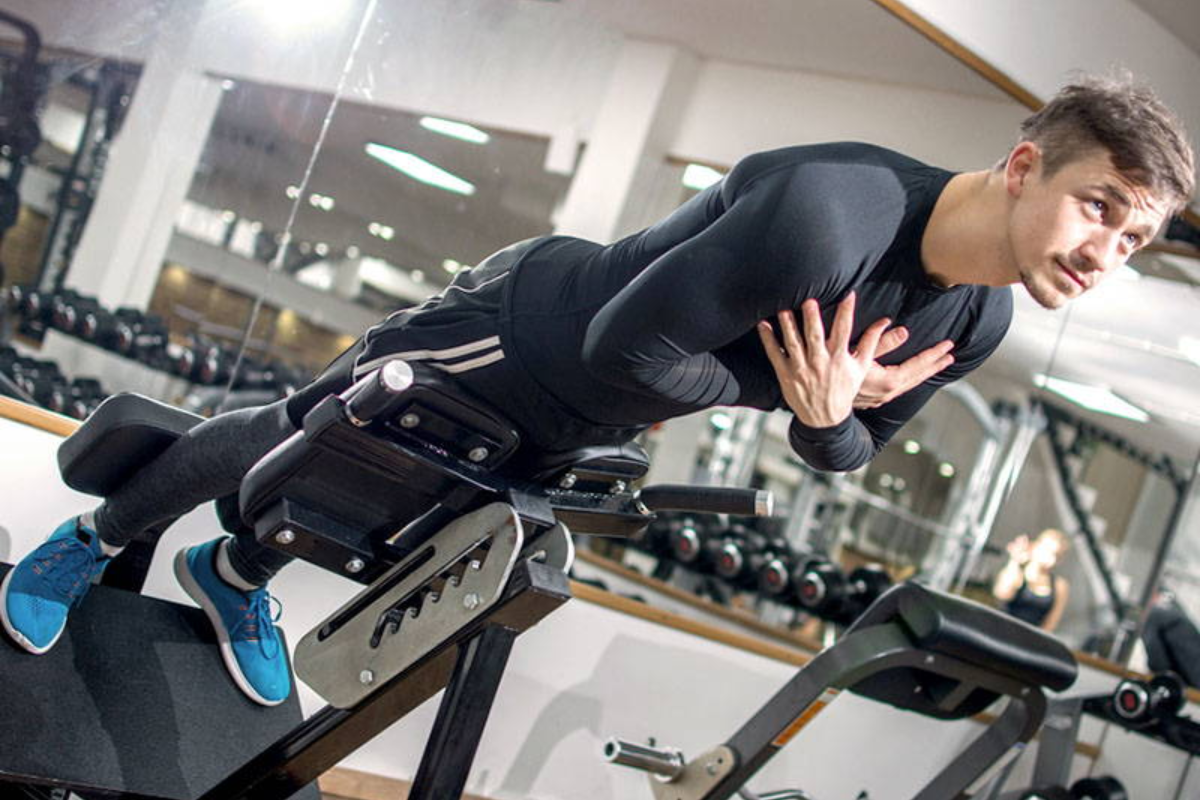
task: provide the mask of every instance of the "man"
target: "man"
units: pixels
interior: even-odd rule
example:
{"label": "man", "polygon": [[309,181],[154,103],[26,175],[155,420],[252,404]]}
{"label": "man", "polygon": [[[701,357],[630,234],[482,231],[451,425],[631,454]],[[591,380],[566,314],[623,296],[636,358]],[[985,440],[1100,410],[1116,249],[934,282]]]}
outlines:
{"label": "man", "polygon": [[[8,575],[0,592],[0,617],[13,640],[32,653],[46,652],[61,634],[69,608],[82,598],[89,581],[133,536],[206,500],[234,493],[245,470],[291,432],[314,403],[392,358],[428,362],[510,418],[529,446],[554,451],[589,443],[626,441],[651,423],[718,405],[792,409],[791,445],[809,464],[824,470],[852,470],[867,462],[936,389],[976,368],[998,346],[1012,317],[1008,284],[1021,282],[1039,303],[1053,308],[1091,288],[1152,238],[1169,211],[1185,203],[1193,188],[1193,156],[1179,125],[1151,92],[1124,83],[1089,80],[1067,88],[1023,125],[1021,140],[997,168],[956,175],[874,146],[844,143],[790,148],[749,156],[721,181],[651,228],[608,246],[553,236],[513,245],[458,276],[446,291],[373,327],[314,383],[284,402],[218,416],[194,428],[96,508],[66,522]],[[175,563],[178,578],[216,627],[226,665],[242,691],[259,704],[278,704],[290,691],[290,673],[271,620],[265,583],[290,558],[260,545],[249,530],[180,551]]]}

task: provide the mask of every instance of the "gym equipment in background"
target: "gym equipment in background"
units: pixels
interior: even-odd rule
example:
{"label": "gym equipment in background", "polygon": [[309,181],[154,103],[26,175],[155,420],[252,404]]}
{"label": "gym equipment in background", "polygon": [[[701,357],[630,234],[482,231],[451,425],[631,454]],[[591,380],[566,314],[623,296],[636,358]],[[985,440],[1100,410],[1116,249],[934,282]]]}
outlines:
{"label": "gym equipment in background", "polygon": [[609,761],[649,772],[651,791],[656,800],[724,800],[742,791],[758,770],[845,690],[906,710],[948,721],[973,716],[1003,696],[1009,700],[1002,714],[914,796],[915,800],[959,799],[974,781],[1018,743],[1028,742],[1040,727],[1046,708],[1045,689],[1060,691],[1074,683],[1078,669],[1072,654],[1056,639],[982,605],[906,582],[883,594],[836,643],[819,653],[723,744],[689,760],[672,748],[651,747],[610,738],[603,751]]}
{"label": "gym equipment in background", "polygon": [[[1040,735],[1032,781],[1034,788],[1016,791],[1003,789],[1017,760],[1006,765],[979,795],[979,800],[1012,800],[1044,796],[1048,798],[1060,796],[1074,800],[1127,800],[1126,790],[1116,776],[1097,776],[1081,779],[1067,789],[1071,763],[1082,717],[1087,714],[1141,735],[1163,742],[1192,756],[1200,755],[1200,724],[1180,714],[1186,700],[1182,680],[1172,673],[1161,673],[1146,681],[1128,678],[1119,681],[1111,693],[1057,698],[1050,702],[1046,715],[1054,718],[1056,724],[1046,726]],[[1183,784],[1182,780],[1174,798],[1180,800]]]}

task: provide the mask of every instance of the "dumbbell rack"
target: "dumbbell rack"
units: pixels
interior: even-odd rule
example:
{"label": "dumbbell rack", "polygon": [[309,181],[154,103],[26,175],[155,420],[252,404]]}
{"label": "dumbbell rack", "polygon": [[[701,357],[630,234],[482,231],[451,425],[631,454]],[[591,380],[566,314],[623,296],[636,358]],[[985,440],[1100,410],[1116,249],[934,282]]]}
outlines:
{"label": "dumbbell rack", "polygon": [[54,329],[47,329],[40,351],[29,352],[37,357],[56,361],[64,373],[71,376],[100,374],[105,376],[106,385],[117,386],[123,390],[170,402],[184,396],[191,385],[184,379],[150,367],[135,360],[74,337],[68,336]]}

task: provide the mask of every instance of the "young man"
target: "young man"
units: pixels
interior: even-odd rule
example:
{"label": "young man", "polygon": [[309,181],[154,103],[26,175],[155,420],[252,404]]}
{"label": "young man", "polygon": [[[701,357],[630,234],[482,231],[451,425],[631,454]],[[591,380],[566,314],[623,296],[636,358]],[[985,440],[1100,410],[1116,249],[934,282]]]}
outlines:
{"label": "young man", "polygon": [[[94,510],[66,522],[9,573],[0,592],[0,617],[13,640],[32,653],[46,652],[62,632],[68,611],[120,547],[156,522],[176,516],[207,500],[235,493],[246,469],[291,432],[314,403],[390,359],[424,360],[512,419],[527,445],[547,450],[629,439],[651,423],[718,405],[792,409],[791,445],[809,464],[824,470],[852,470],[867,462],[937,388],[975,369],[998,346],[1012,317],[1008,284],[1021,282],[1038,302],[1052,309],[1088,290],[1152,238],[1169,212],[1185,203],[1193,189],[1193,155],[1178,123],[1150,92],[1124,83],[1089,80],[1067,88],[1023,125],[1021,140],[997,168],[956,175],[877,147],[844,143],[789,148],[749,156],[726,177],[647,230],[608,246],[566,237],[547,237],[514,245],[459,276],[443,294],[382,321],[309,387],[283,402],[218,416],[194,428]],[[266,581],[290,558],[258,544],[249,530],[180,551],[175,563],[180,582],[212,619],[230,674],[251,699],[270,706],[290,691],[290,672],[269,613]]]}

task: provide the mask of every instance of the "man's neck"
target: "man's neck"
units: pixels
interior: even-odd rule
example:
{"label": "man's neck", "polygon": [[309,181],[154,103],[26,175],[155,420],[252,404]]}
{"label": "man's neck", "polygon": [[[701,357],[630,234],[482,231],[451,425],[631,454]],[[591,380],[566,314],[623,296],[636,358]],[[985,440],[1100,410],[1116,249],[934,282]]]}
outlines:
{"label": "man's neck", "polygon": [[999,286],[1011,284],[1019,278],[1015,268],[1007,233],[1008,196],[1004,188],[1002,174],[991,170],[958,174],[949,181],[938,198],[922,238],[921,247],[922,263],[927,275],[937,284],[946,288],[961,284]]}

